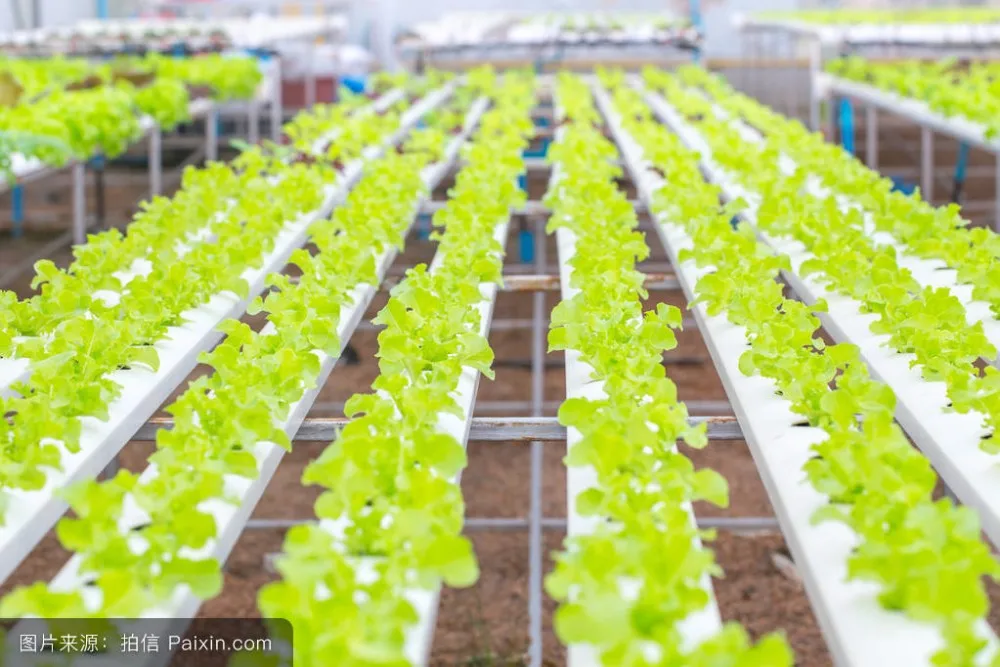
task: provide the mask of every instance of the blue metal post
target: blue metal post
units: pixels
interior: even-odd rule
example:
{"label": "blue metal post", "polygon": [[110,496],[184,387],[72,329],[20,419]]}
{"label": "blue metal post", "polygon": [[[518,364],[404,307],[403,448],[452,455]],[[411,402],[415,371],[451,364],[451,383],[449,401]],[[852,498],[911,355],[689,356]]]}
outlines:
{"label": "blue metal post", "polygon": [[[519,230],[518,236],[519,248],[519,258],[522,263],[533,263],[535,258],[535,242],[534,235],[528,225],[522,224]],[[518,177],[519,185],[523,191],[527,191],[527,178],[526,173]]]}
{"label": "blue metal post", "polygon": [[[426,214],[420,214],[417,219],[417,238],[420,240],[428,240],[432,229],[432,223],[431,216]],[[417,120],[416,129],[424,129],[428,127],[425,119],[421,118]]]}
{"label": "blue metal post", "polygon": [[432,229],[432,219],[430,214],[419,214],[417,220],[417,235],[419,240],[428,240]]}
{"label": "blue metal post", "polygon": [[840,99],[839,110],[839,118],[842,147],[849,153],[854,154],[855,150],[854,112],[852,102],[845,97]]}
{"label": "blue metal post", "polygon": [[[703,25],[700,4],[700,0],[689,0],[690,16],[691,24],[699,33],[703,33]],[[700,48],[695,48],[692,54],[693,61],[697,64],[701,63],[702,56]]]}
{"label": "blue metal post", "polygon": [[969,154],[969,145],[964,142],[960,143],[959,152],[954,174],[954,182],[951,200],[954,203],[959,203],[966,178],[966,173]]}
{"label": "blue metal post", "polygon": [[19,185],[15,185],[12,189],[12,234],[14,238],[20,238],[23,234],[24,211],[23,192],[23,186]]}
{"label": "blue metal post", "polygon": [[96,0],[96,14],[98,19],[104,20],[109,18],[109,4],[108,0]]}
{"label": "blue metal post", "polygon": [[[528,225],[522,225],[518,233],[519,258],[522,263],[533,263],[535,258],[535,236]],[[551,139],[543,138],[537,151],[525,150],[523,154],[525,158],[546,158]],[[527,192],[527,172],[518,177],[518,182],[521,189]],[[547,118],[536,118],[535,126],[541,128],[548,127],[549,123]]]}

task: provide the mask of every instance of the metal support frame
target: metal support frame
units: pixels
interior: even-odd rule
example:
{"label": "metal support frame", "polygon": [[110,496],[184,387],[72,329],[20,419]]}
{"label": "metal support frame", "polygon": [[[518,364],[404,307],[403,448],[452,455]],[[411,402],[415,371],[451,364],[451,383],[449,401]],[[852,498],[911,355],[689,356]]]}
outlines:
{"label": "metal support frame", "polygon": [[951,203],[959,203],[961,199],[963,189],[966,179],[969,156],[969,144],[965,142],[960,142],[959,151],[954,172],[954,178],[952,191],[950,199]]}
{"label": "metal support frame", "polygon": [[248,142],[251,144],[256,144],[260,142],[260,103],[255,99],[248,101]]}
{"label": "metal support frame", "polygon": [[[490,332],[511,331],[521,331],[533,329],[533,320],[528,318],[500,318],[491,321]],[[355,331],[381,331],[385,329],[385,325],[377,325],[369,321],[366,321],[359,324]],[[694,318],[686,317],[682,319],[682,326],[685,330],[697,326]],[[524,410],[530,410],[530,402],[526,402]],[[670,357],[680,359],[685,357]]]}
{"label": "metal support frame", "polygon": [[[474,417],[470,422],[469,441],[499,443],[563,442],[566,436],[566,428],[559,423],[556,417]],[[350,420],[344,417],[306,418],[292,439],[303,442],[329,442],[335,439],[340,431]],[[709,416],[689,416],[689,423],[693,425],[705,423],[709,440],[740,440],[743,436],[742,429],[734,416],[713,415]],[[136,441],[155,441],[156,430],[173,428],[172,418],[152,418],[139,429],[132,439]]]}
{"label": "metal support frame", "polygon": [[[531,216],[536,215],[549,215],[552,211],[539,200],[528,200],[523,207],[512,210],[512,214],[517,215]],[[421,212],[432,214],[445,207],[447,200],[432,200],[424,203],[421,207]],[[647,213],[644,203],[637,200],[629,200],[637,214]],[[545,162],[540,163],[535,163],[535,167],[528,165],[528,169],[533,169],[544,170],[550,168]]]}
{"label": "metal support frame", "polygon": [[11,190],[12,212],[12,237],[19,238],[23,235],[24,215],[24,187],[20,184],[15,184]]}
{"label": "metal support frame", "polygon": [[994,180],[995,186],[995,199],[994,222],[994,230],[1000,233],[1000,153],[996,153],[995,158]]}
{"label": "metal support frame", "polygon": [[214,161],[218,159],[219,127],[219,110],[214,106],[205,118],[205,145],[206,161]]}
{"label": "metal support frame", "polygon": [[866,137],[866,158],[867,166],[871,169],[877,171],[878,167],[878,152],[879,148],[878,135],[878,107],[869,104],[866,108],[866,119],[865,123]]}
{"label": "metal support frame", "polygon": [[95,222],[100,229],[105,228],[106,223],[106,192],[105,188],[106,164],[106,158],[102,155],[97,155],[90,162],[94,175]]}
{"label": "metal support frame", "polygon": [[[699,33],[703,33],[703,24],[700,0],[689,0],[689,7],[690,21],[692,25]],[[701,64],[702,60],[702,48],[699,46],[692,50],[692,59],[695,64]]]}
{"label": "metal support frame", "polygon": [[77,162],[72,165],[73,199],[73,243],[77,245],[85,243],[87,227],[86,222],[86,211],[85,180],[86,176],[85,169],[85,163],[81,162]]}
{"label": "metal support frame", "polygon": [[159,196],[162,192],[162,172],[163,168],[162,151],[162,130],[158,124],[150,131],[149,138],[149,169],[150,191],[152,197]]}
{"label": "metal support frame", "polygon": [[[769,516],[751,516],[747,517],[697,517],[697,524],[700,529],[714,529],[741,532],[776,531],[780,528],[776,518]],[[462,525],[466,531],[521,531],[530,529],[531,519],[524,517],[467,517]],[[249,520],[246,525],[247,530],[284,530],[311,522],[311,519],[275,519],[261,518]],[[539,517],[539,523],[543,531],[566,531],[568,519],[560,517]]]}
{"label": "metal support frame", "polygon": [[[528,659],[530,667],[541,667],[543,652],[543,592],[542,588],[543,552],[542,522],[543,468],[544,451],[542,441],[535,440],[531,442],[530,461],[529,565],[528,597],[529,645]],[[545,318],[546,293],[537,290],[533,295],[532,360],[532,416],[538,418],[542,415],[544,399]],[[535,270],[542,275],[547,269],[547,253],[545,227],[543,219],[534,220],[535,250]]]}
{"label": "metal support frame", "polygon": [[317,98],[317,82],[314,63],[315,61],[315,44],[310,40],[307,52],[305,77],[304,88],[305,88],[304,95],[306,108],[310,108],[316,104]]}
{"label": "metal support frame", "polygon": [[921,129],[921,177],[920,186],[922,199],[929,203],[933,200],[934,169],[933,138],[933,130],[928,127],[924,126]]}
{"label": "metal support frame", "polygon": [[[522,413],[531,409],[531,402],[522,400],[478,400],[475,407],[476,416],[501,413]],[[732,407],[727,400],[710,400],[690,400],[684,401],[690,415],[732,415]],[[343,413],[345,402],[341,401],[318,401],[312,405],[315,412],[326,412]],[[559,408],[563,401],[557,400],[547,400],[542,403],[544,411],[553,412]],[[492,323],[491,332],[499,330]]]}
{"label": "metal support frame", "polygon": [[855,132],[854,115],[854,110],[850,98],[844,97],[839,99],[838,114],[840,127],[841,143],[845,151],[853,155],[855,152],[854,130]]}
{"label": "metal support frame", "polygon": [[[502,278],[503,284],[499,291],[510,292],[531,292],[560,291],[560,277],[556,274],[509,274],[505,273]],[[680,289],[676,276],[671,273],[655,272],[646,272],[643,286],[649,291],[675,291]],[[405,279],[405,274],[387,276],[380,285],[380,289],[384,291],[390,290]],[[291,277],[292,284],[298,282],[298,277]]]}
{"label": "metal support frame", "polygon": [[273,83],[272,98],[270,102],[270,118],[272,141],[279,144],[283,135],[283,102],[281,80],[281,63],[280,56],[276,55],[272,56],[273,78]]}
{"label": "metal support frame", "polygon": [[810,92],[809,115],[810,128],[814,131],[820,131],[822,122],[821,113],[821,99],[820,92],[817,85],[818,77],[822,67],[822,56],[823,46],[819,39],[812,39],[809,43],[809,72]]}

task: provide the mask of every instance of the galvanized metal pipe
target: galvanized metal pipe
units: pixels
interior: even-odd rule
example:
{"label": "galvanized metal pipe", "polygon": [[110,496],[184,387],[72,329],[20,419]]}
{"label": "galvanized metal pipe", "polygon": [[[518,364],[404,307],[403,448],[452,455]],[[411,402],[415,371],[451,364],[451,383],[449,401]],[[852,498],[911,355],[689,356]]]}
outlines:
{"label": "galvanized metal pipe", "polygon": [[921,196],[923,200],[929,203],[933,201],[934,167],[934,158],[933,131],[926,126],[921,128]]}
{"label": "galvanized metal pipe", "polygon": [[260,107],[257,99],[251,99],[248,103],[248,142],[251,144],[256,144],[260,142]]}
{"label": "galvanized metal pipe", "polygon": [[[530,463],[529,563],[528,602],[529,634],[529,650],[528,655],[530,667],[541,667],[543,651],[542,567],[543,553],[542,522],[543,466],[544,451],[542,442],[535,440],[531,442]],[[546,294],[542,291],[535,291],[533,298],[532,359],[532,416],[538,419],[542,415],[544,395],[545,355],[545,312]],[[535,269],[542,277],[546,271],[546,236],[543,220],[535,220]]]}
{"label": "galvanized metal pipe", "polygon": [[149,137],[149,151],[148,162],[151,197],[159,196],[162,192],[162,170],[163,166],[162,155],[162,130],[158,124],[151,131]]}
{"label": "galvanized metal pipe", "polygon": [[[523,207],[513,209],[512,213],[516,215],[550,215],[552,211],[539,200],[528,200]],[[421,205],[421,214],[432,214],[445,207],[448,200],[431,200]],[[640,200],[630,200],[630,202],[638,214],[646,211],[645,205]]]}
{"label": "galvanized metal pipe", "polygon": [[[475,406],[475,414],[484,413],[509,412],[523,412],[531,410],[531,402],[515,400],[479,400]],[[690,400],[684,402],[690,414],[728,415],[732,413],[732,408],[727,400]],[[313,411],[337,412],[342,413],[345,405],[343,401],[330,401],[313,403]],[[553,400],[543,401],[544,411],[556,411],[563,401]]]}
{"label": "galvanized metal pipe", "polygon": [[[504,443],[542,441],[565,441],[566,430],[555,417],[474,417],[471,421],[469,441]],[[308,418],[303,421],[294,439],[303,442],[328,442],[336,438],[338,432],[351,421],[345,417],[329,417],[325,418]],[[734,416],[689,416],[689,423],[693,425],[706,423],[708,439],[719,440],[742,440],[742,430]],[[170,418],[152,418],[136,432],[133,441],[154,441],[157,429],[172,429],[174,421]]]}
{"label": "galvanized metal pipe", "polygon": [[[702,517],[696,518],[698,528],[742,532],[772,531],[781,529],[778,520],[772,516],[755,516],[753,517]],[[467,531],[494,531],[511,532],[528,530],[531,521],[526,517],[469,517],[464,520],[463,528]],[[287,529],[315,521],[315,519],[265,519],[250,519],[246,525],[247,529],[255,530],[268,529]],[[545,530],[566,531],[568,519],[559,517],[540,517],[540,525]]]}
{"label": "galvanized metal pipe", "polygon": [[[503,283],[501,290],[505,292],[523,292],[560,291],[560,280],[558,274],[535,273],[537,274],[507,273],[503,277]],[[679,283],[673,273],[648,272],[643,286],[649,290],[663,290],[668,291],[681,289]],[[405,279],[405,275],[393,275],[384,279],[380,287],[383,290],[390,290],[399,284]],[[297,282],[298,278],[293,278],[293,283]]]}
{"label": "galvanized metal pipe", "polygon": [[866,157],[867,165],[870,169],[878,171],[878,109],[876,106],[869,104],[866,109]]}
{"label": "galvanized metal pipe", "polygon": [[86,214],[85,191],[85,164],[82,162],[75,162],[72,167],[73,193],[73,244],[80,245],[86,242]]}
{"label": "galvanized metal pipe", "polygon": [[[514,331],[531,330],[533,323],[532,319],[526,318],[522,318],[508,319],[504,318],[491,321],[490,333],[505,331]],[[374,324],[368,321],[363,321],[356,327],[355,332],[364,331],[381,331],[385,329],[385,325]],[[681,320],[683,328],[697,327],[696,319],[686,317]],[[523,409],[530,410],[530,403]]]}
{"label": "galvanized metal pipe", "polygon": [[995,163],[994,177],[995,185],[995,199],[994,222],[994,231],[1000,232],[1000,153],[997,153]]}
{"label": "galvanized metal pipe", "polygon": [[279,55],[274,55],[271,62],[272,72],[272,99],[270,100],[271,132],[272,141],[279,144],[283,135],[283,126],[284,118],[282,90],[281,60]]}
{"label": "galvanized metal pipe", "polygon": [[219,112],[217,107],[213,106],[205,118],[205,141],[206,161],[215,161],[218,157],[218,146],[219,138],[218,134],[219,124]]}

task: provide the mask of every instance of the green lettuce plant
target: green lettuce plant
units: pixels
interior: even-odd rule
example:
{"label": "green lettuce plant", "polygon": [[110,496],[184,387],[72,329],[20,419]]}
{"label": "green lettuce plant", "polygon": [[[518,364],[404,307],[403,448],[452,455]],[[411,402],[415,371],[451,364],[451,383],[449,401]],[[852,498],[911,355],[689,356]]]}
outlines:
{"label": "green lettuce plant", "polygon": [[[283,579],[262,589],[258,600],[263,613],[292,620],[297,665],[406,665],[406,635],[419,620],[406,594],[409,589],[472,585],[479,573],[470,542],[461,535],[464,507],[456,476],[466,463],[463,443],[440,428],[443,414],[468,419],[453,396],[466,368],[492,377],[492,351],[480,330],[481,283],[500,283],[503,253],[495,231],[525,199],[515,180],[523,170],[522,152],[533,129],[528,114],[533,102],[533,81],[511,72],[492,91],[494,108],[487,112],[473,140],[462,152],[467,164],[458,174],[447,205],[434,215],[439,258],[430,270],[423,264],[411,269],[374,321],[387,327],[379,336],[379,376],[372,385],[372,393],[353,395],[344,410],[353,420],[306,470],[302,482],[326,488],[314,507],[321,524],[308,524],[289,531],[278,569]],[[411,197],[394,197],[409,210],[391,219],[394,242],[400,245],[421,191],[414,190]],[[425,165],[435,154],[418,145],[408,155]],[[371,226],[367,205],[358,212],[357,227]],[[333,613],[338,623],[319,622]],[[388,174],[390,185],[398,175],[397,168]],[[445,133],[447,126],[428,128]]]}
{"label": "green lettuce plant", "polygon": [[[1000,577],[1000,567],[982,539],[976,512],[946,499],[934,500],[936,477],[928,461],[914,449],[894,421],[895,397],[890,388],[871,379],[855,345],[827,345],[818,335],[823,302],[810,306],[784,298],[777,274],[790,269],[790,261],[756,240],[755,231],[744,222],[735,230],[730,223],[733,213],[747,206],[741,200],[712,218],[670,198],[669,192],[703,192],[702,205],[718,198],[719,188],[703,183],[698,156],[668,132],[661,132],[660,145],[646,154],[669,180],[659,199],[659,213],[667,224],[682,225],[694,244],[680,259],[713,268],[695,287],[710,314],[723,314],[746,330],[750,348],[740,359],[740,371],[773,379],[776,390],[811,426],[823,429],[829,436],[812,447],[815,456],[804,467],[809,483],[830,499],[813,520],[845,522],[859,537],[859,544],[847,561],[848,577],[877,583],[881,606],[918,620],[935,622],[942,632],[943,646],[933,657],[934,665],[968,665],[977,660],[986,643],[975,631],[989,609],[982,579]],[[961,306],[949,293],[921,288],[897,265],[892,247],[875,247],[860,230],[860,212],[842,211],[836,202],[804,193],[804,176],[781,174],[776,150],[745,143],[731,123],[717,119],[706,99],[685,89],[682,80],[703,79],[702,73],[686,71],[677,76],[650,69],[643,73],[647,86],[660,92],[710,144],[714,159],[762,200],[754,216],[758,230],[799,240],[816,256],[800,268],[879,315],[872,330],[890,334],[893,347],[915,353],[925,375],[962,373],[978,353],[989,352],[980,327],[967,327]],[[933,346],[941,356],[925,356]]]}
{"label": "green lettuce plant", "polygon": [[548,231],[567,229],[575,238],[570,283],[579,292],[553,309],[549,341],[550,350],[574,350],[593,370],[591,379],[602,382],[603,398],[570,398],[559,408],[559,422],[577,430],[581,437],[566,455],[566,466],[592,468],[598,482],[575,499],[579,515],[604,519],[589,534],[571,535],[556,558],[555,571],[546,578],[546,591],[561,603],[554,618],[557,635],[566,644],[591,644],[605,665],[627,666],[654,665],[791,666],[792,656],[782,637],[770,636],[753,645],[744,629],[733,623],[695,647],[686,645],[680,622],[710,604],[705,577],[722,575],[712,553],[699,542],[712,534],[695,528],[689,504],[700,499],[722,507],[728,505],[728,484],[712,469],[697,470],[677,445],[701,448],[707,444],[704,426],[689,427],[688,414],[662,364],[663,351],[677,346],[674,330],[681,326],[681,312],[663,303],[643,314],[644,277],[635,265],[650,254],[633,208],[614,180],[622,171],[613,162],[616,147],[602,135],[603,122],[586,85],[576,76],[561,74],[555,93],[562,123],[550,156],[556,172],[545,200],[553,211]]}

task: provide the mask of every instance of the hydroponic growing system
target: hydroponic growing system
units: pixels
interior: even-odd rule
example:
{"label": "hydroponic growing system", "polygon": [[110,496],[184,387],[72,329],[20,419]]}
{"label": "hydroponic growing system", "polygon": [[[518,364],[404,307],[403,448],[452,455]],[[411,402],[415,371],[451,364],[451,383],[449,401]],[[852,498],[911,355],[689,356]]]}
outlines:
{"label": "hydroponic growing system", "polygon": [[[246,145],[233,161],[189,168],[176,195],[149,200],[126,231],[103,230],[76,247],[69,267],[39,261],[30,298],[0,291],[0,577],[6,581],[52,528],[71,558],[52,579],[14,588],[0,599],[0,619],[144,618],[178,632],[222,589],[222,568],[294,441],[329,442],[305,470],[302,483],[322,487],[312,516],[289,522],[274,581],[261,588],[256,604],[264,617],[290,620],[294,635],[273,663],[308,667],[428,664],[442,586],[470,587],[480,574],[466,531],[481,527],[526,529],[531,539],[528,665],[542,665],[543,594],[558,602],[553,625],[571,666],[785,667],[796,660],[781,633],[753,638],[738,622],[723,623],[712,586],[723,573],[712,552],[712,528],[769,525],[768,518],[696,518],[693,503],[729,504],[728,480],[710,468],[696,468],[688,454],[721,438],[746,440],[830,652],[838,666],[1000,665],[1000,645],[988,623],[987,578],[1000,579],[991,544],[1000,540],[1000,449],[994,436],[1000,421],[1000,236],[892,186],[849,154],[693,65],[678,69],[543,76],[517,70],[377,77],[372,92],[303,111],[281,129],[284,142]],[[493,377],[492,316],[498,292],[551,290],[562,296],[545,329],[544,302],[536,298],[533,315],[531,417],[472,417],[480,380]],[[433,213],[435,258],[409,269],[378,313],[378,377],[345,403],[343,419],[306,418],[422,213]],[[469,441],[532,442],[531,511],[525,518],[466,517],[461,482]],[[692,417],[662,361],[686,320],[678,306],[644,303],[651,288],[681,290],[736,416]],[[536,232],[536,249],[556,244],[558,267],[538,251],[531,275],[505,271],[512,220],[526,213],[548,219]],[[567,517],[542,517],[541,442],[566,442]],[[556,419],[540,416],[546,337],[548,351],[564,351],[566,390]],[[116,468],[117,456],[133,439],[156,442],[141,474]],[[552,117],[552,142],[542,165],[524,158],[539,117]],[[567,531],[552,572],[543,578],[542,532],[551,527]],[[550,171],[545,199],[529,201],[519,180],[530,168]],[[658,242],[669,257],[673,273],[653,276],[636,268]],[[446,202],[429,201],[434,189],[454,176]],[[628,199],[621,178],[634,183],[638,200]],[[6,643],[4,658],[14,665],[18,646]],[[165,664],[169,656],[157,653],[141,664]]]}

